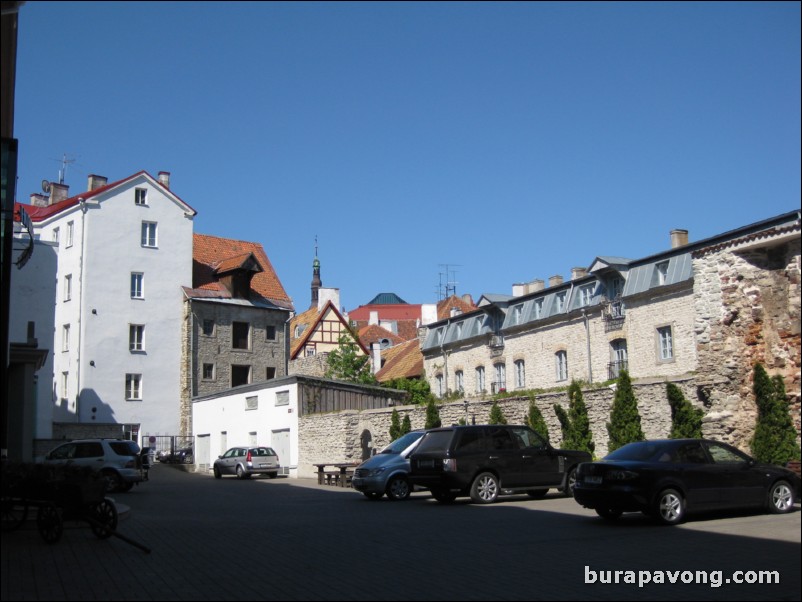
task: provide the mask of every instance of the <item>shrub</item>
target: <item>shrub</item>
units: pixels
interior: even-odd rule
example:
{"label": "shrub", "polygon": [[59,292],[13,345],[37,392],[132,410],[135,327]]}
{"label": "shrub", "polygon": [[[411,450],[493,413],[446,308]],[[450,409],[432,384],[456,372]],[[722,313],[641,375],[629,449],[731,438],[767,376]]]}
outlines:
{"label": "shrub", "polygon": [[549,432],[544,417],[534,401],[530,401],[529,412],[528,411],[527,422],[528,426],[534,431],[540,435],[549,443]]}
{"label": "shrub", "polygon": [[554,404],[555,412],[560,423],[563,436],[562,447],[567,449],[585,451],[592,455],[595,448],[590,428],[590,424],[586,406],[584,402],[581,386],[577,381],[573,381],[568,389],[569,409],[567,413],[559,404]]}
{"label": "shrub", "polygon": [[495,401],[491,408],[488,423],[491,424],[499,424],[503,425],[508,423],[501,409]]}
{"label": "shrub", "polygon": [[754,381],[753,388],[758,409],[758,415],[755,432],[751,442],[752,453],[757,461],[784,466],[789,460],[800,458],[800,446],[796,443],[797,434],[789,412],[784,382],[780,374],[770,378],[761,364],[756,364],[754,370]]}
{"label": "shrub", "polygon": [[401,424],[401,430],[400,435],[402,436],[412,431],[410,416],[406,413]]}
{"label": "shrub", "polygon": [[393,409],[391,416],[391,423],[389,431],[390,439],[391,441],[395,441],[397,439],[402,435],[401,428],[401,424],[399,415],[396,409]]}
{"label": "shrub", "polygon": [[425,428],[427,429],[441,427],[441,421],[438,409],[434,402],[434,400],[430,400],[427,405],[426,409],[426,413]]}
{"label": "shrub", "polygon": [[609,438],[607,451],[611,452],[629,443],[645,439],[641,426],[641,420],[637,406],[637,402],[627,370],[621,370],[617,383],[617,386],[611,412],[611,420],[607,424]]}
{"label": "shrub", "polygon": [[667,383],[667,397],[671,409],[672,423],[670,438],[674,439],[687,438],[702,438],[702,419],[704,412],[700,409],[694,407],[684,396],[681,390],[674,383]]}

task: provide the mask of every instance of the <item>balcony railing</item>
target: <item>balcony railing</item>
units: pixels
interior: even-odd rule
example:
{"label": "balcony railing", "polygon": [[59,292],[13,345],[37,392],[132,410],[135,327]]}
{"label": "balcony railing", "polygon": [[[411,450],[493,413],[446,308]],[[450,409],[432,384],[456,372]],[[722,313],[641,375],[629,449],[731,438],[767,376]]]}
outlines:
{"label": "balcony railing", "polygon": [[622,329],[625,321],[625,307],[623,303],[620,299],[616,299],[607,303],[605,309],[603,316],[605,327],[605,332],[608,332]]}
{"label": "balcony railing", "polygon": [[618,378],[621,370],[628,370],[628,360],[618,360],[608,363],[608,380],[613,380]]}
{"label": "balcony railing", "polygon": [[491,393],[494,394],[506,392],[506,385],[505,381],[496,381],[491,383]]}

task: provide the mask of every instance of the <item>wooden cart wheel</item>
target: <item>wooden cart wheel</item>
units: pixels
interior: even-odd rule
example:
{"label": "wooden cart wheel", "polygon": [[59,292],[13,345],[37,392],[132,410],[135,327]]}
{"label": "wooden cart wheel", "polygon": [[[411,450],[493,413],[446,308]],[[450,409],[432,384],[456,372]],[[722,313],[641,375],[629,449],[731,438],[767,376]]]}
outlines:
{"label": "wooden cart wheel", "polygon": [[111,500],[105,499],[103,501],[90,507],[88,516],[92,531],[97,538],[104,539],[110,537],[116,529],[118,518],[116,507]]}
{"label": "wooden cart wheel", "polygon": [[46,543],[52,544],[59,541],[63,533],[63,520],[58,510],[54,504],[47,503],[39,507],[37,515],[37,526],[40,534]]}
{"label": "wooden cart wheel", "polygon": [[2,532],[12,531],[20,527],[27,517],[28,510],[28,506],[26,502],[21,500],[16,500],[10,497],[3,497],[0,503],[2,510]]}

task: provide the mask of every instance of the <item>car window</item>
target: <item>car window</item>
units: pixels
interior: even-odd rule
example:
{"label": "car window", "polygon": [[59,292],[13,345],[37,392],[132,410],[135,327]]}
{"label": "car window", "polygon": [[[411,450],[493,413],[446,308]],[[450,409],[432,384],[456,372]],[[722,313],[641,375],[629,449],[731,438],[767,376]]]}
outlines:
{"label": "car window", "polygon": [[272,456],[276,455],[273,449],[265,447],[259,447],[257,448],[253,448],[250,450],[252,455],[257,456]]}
{"label": "car window", "polygon": [[102,444],[98,442],[81,442],[76,444],[73,458],[88,458],[100,457],[104,456]]}
{"label": "car window", "polygon": [[460,434],[459,440],[454,447],[455,451],[470,452],[483,450],[485,441],[484,434],[482,429],[472,429],[462,431]]}
{"label": "car window", "polygon": [[695,442],[680,446],[677,450],[673,459],[676,462],[681,463],[704,464],[708,462],[707,457],[699,442]]}
{"label": "car window", "polygon": [[125,456],[132,455],[137,455],[140,451],[137,444],[132,441],[113,441],[108,444],[116,454]]}
{"label": "car window", "polygon": [[447,450],[450,444],[454,431],[452,430],[446,430],[442,431],[433,431],[429,432],[425,435],[415,453],[432,452],[442,452]]}
{"label": "car window", "polygon": [[491,429],[490,430],[490,448],[496,450],[511,450],[519,448],[518,441],[513,439],[512,433],[507,429],[501,428]]}
{"label": "car window", "polygon": [[644,441],[642,442],[636,442],[627,444],[607,455],[605,459],[609,460],[624,461],[659,461],[659,459],[666,451],[666,446],[664,443]]}
{"label": "car window", "polygon": [[385,454],[398,454],[402,452],[414,442],[422,437],[423,433],[421,432],[410,432],[397,439],[383,449],[380,453]]}
{"label": "car window", "polygon": [[738,464],[746,462],[747,458],[735,450],[718,443],[707,443],[706,447],[712,458],[714,463],[719,464]]}
{"label": "car window", "polygon": [[546,443],[539,435],[530,429],[523,427],[513,428],[511,430],[518,443],[518,447],[523,448],[527,448],[546,449]]}
{"label": "car window", "polygon": [[229,458],[234,457],[237,455],[237,450],[233,448],[231,449],[230,449],[226,452],[225,453],[223,457],[225,458]]}
{"label": "car window", "polygon": [[67,459],[74,457],[75,448],[75,444],[70,443],[60,446],[52,451],[50,454],[50,459],[56,460]]}

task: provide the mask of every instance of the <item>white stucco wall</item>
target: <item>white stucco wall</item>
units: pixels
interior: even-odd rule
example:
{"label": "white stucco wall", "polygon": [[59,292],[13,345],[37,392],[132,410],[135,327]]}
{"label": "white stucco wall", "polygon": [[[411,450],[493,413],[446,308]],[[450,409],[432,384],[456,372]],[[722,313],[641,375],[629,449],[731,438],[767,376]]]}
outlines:
{"label": "white stucco wall", "polygon": [[[299,459],[298,422],[298,385],[292,377],[268,382],[238,387],[227,392],[193,399],[193,433],[197,442],[199,437],[209,437],[208,457],[199,457],[198,452],[203,446],[196,445],[195,464],[211,466],[215,459],[230,447],[241,445],[255,444],[276,447],[275,432],[289,429],[289,458],[285,457],[279,451],[281,467],[289,467],[289,476],[296,477]],[[248,409],[247,400],[250,396],[258,399],[256,409]],[[288,398],[286,404],[278,400],[278,394],[285,394]]]}

